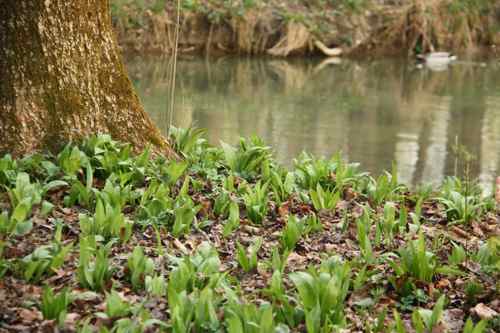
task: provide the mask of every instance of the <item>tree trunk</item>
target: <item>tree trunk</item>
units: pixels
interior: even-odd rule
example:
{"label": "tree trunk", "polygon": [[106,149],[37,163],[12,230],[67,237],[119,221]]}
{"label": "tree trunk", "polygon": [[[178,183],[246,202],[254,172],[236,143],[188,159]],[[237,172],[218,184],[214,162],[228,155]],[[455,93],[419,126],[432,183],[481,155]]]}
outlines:
{"label": "tree trunk", "polygon": [[168,156],[172,154],[167,141],[153,124],[143,109],[126,73],[112,28],[108,0],[0,0],[0,153],[10,152],[17,155],[39,149],[54,148],[72,140],[77,140],[95,133],[108,133],[115,139],[129,142],[139,149],[151,143]]}

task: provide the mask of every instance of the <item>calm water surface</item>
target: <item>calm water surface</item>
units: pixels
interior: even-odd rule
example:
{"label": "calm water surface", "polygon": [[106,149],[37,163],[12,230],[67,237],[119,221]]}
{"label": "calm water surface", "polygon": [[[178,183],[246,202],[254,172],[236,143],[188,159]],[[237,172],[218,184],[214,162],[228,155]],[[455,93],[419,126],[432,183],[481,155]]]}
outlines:
{"label": "calm water surface", "polygon": [[[391,168],[392,161],[396,161],[401,181],[411,185],[423,182],[440,183],[446,175],[452,175],[464,168],[454,151],[457,141],[476,157],[471,165],[472,174],[489,188],[500,171],[500,63],[459,62],[444,71],[418,70],[411,64],[393,59],[365,62],[343,60],[339,63],[322,63],[322,59],[302,60],[248,59],[225,58],[214,60],[195,58],[179,60],[176,92],[174,125],[185,127],[192,124],[207,129],[209,140],[216,145],[220,140],[233,143],[241,136],[259,135],[273,148],[278,159],[288,164],[303,150],[319,155],[329,156],[340,150],[348,160],[361,163],[361,168],[376,174]],[[145,107],[160,128],[165,132],[168,125],[168,59],[150,58],[137,58],[128,60],[128,69]]]}

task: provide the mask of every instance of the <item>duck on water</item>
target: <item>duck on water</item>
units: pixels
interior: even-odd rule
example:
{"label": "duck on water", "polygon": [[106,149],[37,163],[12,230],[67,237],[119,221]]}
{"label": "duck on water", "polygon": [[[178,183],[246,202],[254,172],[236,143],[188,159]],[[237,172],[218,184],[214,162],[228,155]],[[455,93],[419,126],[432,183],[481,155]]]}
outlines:
{"label": "duck on water", "polygon": [[439,71],[446,70],[449,64],[455,61],[457,58],[456,56],[448,52],[433,52],[423,55],[421,54],[417,55],[417,68],[423,68],[424,66],[430,69],[435,71]]}

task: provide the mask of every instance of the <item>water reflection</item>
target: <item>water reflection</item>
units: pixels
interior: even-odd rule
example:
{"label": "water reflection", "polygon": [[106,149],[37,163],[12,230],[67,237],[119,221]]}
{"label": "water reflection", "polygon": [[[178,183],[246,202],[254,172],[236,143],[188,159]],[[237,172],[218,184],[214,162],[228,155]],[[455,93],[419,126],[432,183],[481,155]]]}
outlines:
{"label": "water reflection", "polygon": [[[239,136],[259,135],[274,148],[278,158],[287,164],[304,149],[318,155],[330,155],[340,150],[351,161],[361,162],[363,169],[376,173],[391,168],[392,161],[396,161],[401,179],[408,184],[424,182],[440,183],[445,176],[464,169],[461,160],[457,159],[452,149],[457,141],[477,157],[472,164],[471,172],[485,184],[492,184],[500,164],[500,66],[492,62],[483,67],[472,63],[458,63],[442,73],[415,69],[402,61],[393,59],[369,62],[335,61],[323,63],[319,60],[299,61],[240,59],[226,59],[208,60],[199,58],[179,61],[178,66],[176,109],[173,124],[186,127],[193,123],[200,127],[207,128],[210,141],[217,144],[220,140],[234,143]],[[129,60],[129,70],[145,106],[160,128],[165,131],[168,124],[167,110],[168,100],[168,61],[155,58],[138,58]]]}

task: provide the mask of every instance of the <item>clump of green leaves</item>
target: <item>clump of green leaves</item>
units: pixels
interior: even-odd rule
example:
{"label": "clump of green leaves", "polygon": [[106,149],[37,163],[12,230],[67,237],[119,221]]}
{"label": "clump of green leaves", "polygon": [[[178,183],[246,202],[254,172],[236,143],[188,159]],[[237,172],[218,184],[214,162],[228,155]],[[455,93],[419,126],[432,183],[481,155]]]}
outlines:
{"label": "clump of green leaves", "polygon": [[270,296],[276,317],[276,322],[286,323],[289,327],[296,327],[298,323],[303,320],[303,313],[293,303],[293,297],[287,295],[283,280],[283,271],[284,267],[275,268],[268,287],[264,292],[265,294]]}
{"label": "clump of green leaves", "polygon": [[121,295],[112,289],[110,293],[106,293],[105,308],[105,313],[99,313],[99,317],[107,319],[116,319],[125,317],[129,315],[132,310],[132,306],[128,302],[123,299]]}
{"label": "clump of green leaves", "polygon": [[193,299],[195,300],[194,315],[194,325],[195,331],[215,331],[220,328],[220,321],[217,315],[216,309],[218,309],[221,301],[214,289],[210,287],[205,287],[204,289],[195,293]]}
{"label": "clump of green leaves", "polygon": [[22,202],[17,206],[15,208],[11,215],[6,211],[3,211],[0,215],[0,235],[5,237],[9,237],[13,235],[22,235],[28,233],[32,228],[32,222],[28,218],[31,213],[31,208],[30,204],[26,202]]}
{"label": "clump of green leaves", "polygon": [[263,184],[259,181],[253,188],[247,186],[247,190],[243,197],[243,200],[247,211],[247,215],[252,222],[258,224],[262,223],[267,213],[268,207],[268,191],[267,193],[268,183]]}
{"label": "clump of green leaves", "polygon": [[421,308],[414,311],[412,315],[412,322],[415,329],[417,333],[433,332],[435,327],[439,324],[443,313],[445,302],[445,297],[443,294],[438,300],[434,306],[433,310],[425,309]]}
{"label": "clump of green leaves", "polygon": [[224,224],[223,232],[223,236],[228,237],[239,227],[240,223],[240,212],[238,204],[236,202],[232,201],[229,205],[229,215],[227,219]]}
{"label": "clump of green leaves", "polygon": [[300,240],[305,231],[306,227],[305,223],[298,219],[295,215],[291,215],[288,219],[285,227],[282,232],[281,237],[281,243],[284,248],[288,250],[294,250],[295,246]]}
{"label": "clump of green leaves", "polygon": [[369,208],[367,207],[363,207],[363,213],[361,217],[356,220],[357,234],[359,245],[361,252],[361,254],[366,263],[373,263],[374,259],[373,249],[372,244],[370,238],[370,233],[372,222],[370,215]]}
{"label": "clump of green leaves", "polygon": [[455,191],[451,191],[445,196],[437,198],[446,208],[447,218],[449,222],[456,223],[469,223],[473,220],[478,218],[481,213],[483,205],[480,201],[479,196],[469,195],[464,195]]}
{"label": "clump of green leaves", "polygon": [[298,272],[290,274],[290,278],[297,290],[298,294],[298,300],[305,314],[306,327],[308,332],[313,332],[330,331],[336,327],[341,327],[345,325],[344,306],[344,302],[348,292],[350,280],[350,268],[348,264],[339,262],[338,260],[332,259],[322,264],[319,271],[311,268],[306,272]]}
{"label": "clump of green leaves", "polygon": [[30,217],[33,206],[41,203],[43,194],[54,187],[67,183],[56,181],[52,182],[42,187],[39,183],[31,183],[29,174],[21,172],[16,175],[15,187],[7,187],[7,193],[10,200],[10,204],[12,208],[11,214],[9,215],[8,211],[3,211],[0,215],[0,236],[3,235],[9,236],[14,234],[19,235],[25,234],[32,229],[32,223]]}
{"label": "clump of green leaves", "polygon": [[302,153],[294,162],[296,170],[295,172],[297,184],[304,189],[308,190],[313,189],[317,189],[318,184],[326,189],[331,190],[336,186],[332,175],[336,168],[336,164],[334,160],[318,159],[314,158],[306,153]]}
{"label": "clump of green leaves", "polygon": [[69,207],[74,205],[77,203],[83,207],[87,207],[88,208],[94,203],[95,193],[93,186],[93,178],[94,176],[93,169],[90,163],[87,163],[85,170],[85,184],[78,179],[71,179],[71,186],[69,194],[64,198],[64,204]]}
{"label": "clump of green leaves", "polygon": [[464,292],[466,297],[466,301],[470,304],[476,304],[478,296],[484,292],[484,288],[482,284],[474,280],[470,280],[465,283],[464,288]]}
{"label": "clump of green leaves", "polygon": [[244,139],[240,139],[238,147],[234,147],[222,142],[221,145],[223,152],[225,165],[226,164],[232,172],[244,178],[249,179],[254,177],[261,172],[261,168],[265,161],[269,160],[271,156],[269,147],[265,146],[262,140],[255,137],[248,140]]}
{"label": "clump of green leaves", "polygon": [[72,178],[76,178],[76,174],[80,171],[82,167],[86,166],[89,162],[87,155],[76,146],[69,143],[57,156],[58,164],[62,170],[68,177]]}
{"label": "clump of green leaves", "polygon": [[448,263],[453,266],[457,266],[461,264],[467,259],[467,255],[465,249],[461,246],[453,242],[453,246],[452,251],[448,258]]}
{"label": "clump of green leaves", "polygon": [[168,326],[163,322],[159,320],[153,318],[149,311],[148,311],[142,307],[132,307],[132,314],[128,317],[121,318],[113,322],[113,326],[110,332],[119,333],[141,333],[153,330],[154,332],[155,326],[166,328],[164,327]]}
{"label": "clump of green leaves", "polygon": [[210,244],[205,242],[201,244],[194,255],[190,256],[186,256],[181,259],[171,258],[176,264],[171,273],[168,285],[168,299],[171,322],[173,332],[189,332],[193,329],[198,331],[215,330],[219,327],[219,321],[215,310],[219,305],[220,299],[214,291],[214,288],[222,287],[223,275],[219,274],[220,262],[217,252]]}
{"label": "clump of green leaves", "polygon": [[468,318],[463,329],[463,333],[482,333],[486,331],[487,326],[488,322],[484,320],[482,320],[475,325],[471,318]]}
{"label": "clump of green leaves", "polygon": [[480,263],[482,270],[487,273],[496,273],[500,272],[500,237],[496,236],[490,238],[487,242],[480,247],[478,251],[474,256],[474,260]]}
{"label": "clump of green leaves", "polygon": [[318,183],[315,190],[310,190],[310,196],[314,207],[317,211],[324,210],[330,210],[335,209],[336,205],[340,199],[340,192],[333,190],[324,190],[322,186]]}
{"label": "clump of green leaves", "polygon": [[152,259],[145,256],[142,247],[136,246],[131,254],[128,259],[127,265],[129,273],[129,277],[131,282],[134,289],[137,290],[144,286],[145,281],[146,277],[152,275],[154,271],[154,264]]}
{"label": "clump of green leaves", "polygon": [[17,161],[9,154],[5,154],[0,160],[0,185],[6,186],[8,187],[15,182],[15,181],[19,167]]}
{"label": "clump of green leaves", "polygon": [[177,333],[186,333],[191,332],[192,327],[192,323],[194,315],[194,306],[192,298],[187,292],[186,290],[178,291],[170,283],[168,289],[168,301],[172,326],[172,331]]}
{"label": "clump of green leaves", "polygon": [[338,192],[342,193],[346,188],[351,187],[356,188],[358,184],[362,179],[366,178],[367,174],[359,171],[359,163],[348,163],[342,159],[341,153],[334,155],[335,167],[335,188]]}
{"label": "clump of green leaves", "polygon": [[67,256],[73,248],[73,242],[65,246],[62,242],[62,229],[63,225],[59,223],[56,230],[54,240],[51,244],[39,246],[30,254],[23,258],[21,262],[24,267],[24,279],[29,282],[38,282],[42,277],[53,273],[62,267]]}
{"label": "clump of green leaves", "polygon": [[94,216],[90,217],[84,214],[80,214],[80,227],[84,235],[98,235],[103,237],[104,239],[109,240],[113,238],[117,238],[124,242],[128,241],[132,233],[133,223],[126,218],[122,212],[120,206],[112,205],[109,201],[104,202],[100,199],[98,199]]}
{"label": "clump of green leaves", "polygon": [[145,288],[148,294],[158,297],[163,297],[166,295],[167,291],[167,282],[164,276],[160,276],[158,275],[150,276],[149,275],[145,277]]}
{"label": "clump of green leaves", "polygon": [[169,289],[174,288],[177,292],[186,291],[190,292],[196,289],[202,289],[208,285],[212,286],[217,285],[220,281],[221,276],[219,270],[221,263],[216,249],[207,242],[203,242],[198,248],[194,255],[186,256],[182,258],[170,257],[170,259],[173,263],[173,268],[170,274],[169,281]]}
{"label": "clump of green leaves", "polygon": [[171,127],[171,137],[173,138],[174,148],[176,151],[189,158],[194,156],[197,153],[199,153],[198,149],[207,141],[203,137],[205,134],[205,130],[197,128],[191,127],[186,129]]}
{"label": "clump of green leaves", "polygon": [[389,201],[384,204],[383,216],[377,223],[377,243],[379,243],[379,239],[383,234],[384,238],[384,241],[387,246],[391,245],[393,241],[395,233],[400,231],[404,231],[403,228],[406,224],[406,220],[396,220],[396,208],[395,203]]}
{"label": "clump of green leaves", "polygon": [[220,327],[220,321],[215,310],[219,307],[220,299],[211,287],[208,286],[201,290],[195,290],[189,295],[186,290],[179,292],[174,289],[169,287],[168,300],[170,311],[172,330],[174,332],[211,331],[217,331]]}
{"label": "clump of green leaves", "polygon": [[192,224],[195,218],[198,211],[200,210],[201,206],[195,206],[192,200],[186,197],[186,199],[183,199],[176,202],[176,206],[173,211],[174,217],[175,215],[174,222],[172,228],[172,234],[175,238],[185,234],[189,232]]}
{"label": "clump of green leaves", "polygon": [[170,190],[165,184],[154,180],[145,191],[140,200],[140,207],[138,211],[138,215],[139,223],[145,225],[166,225],[170,226],[174,237],[179,237],[189,232],[198,212],[202,206],[196,205],[187,193],[189,188],[190,178],[186,177],[182,187],[178,195],[175,199],[170,197]]}
{"label": "clump of green leaves", "polygon": [[117,174],[113,174],[106,179],[105,187],[101,191],[97,193],[98,197],[104,202],[108,203],[112,206],[122,209],[128,204],[134,204],[136,195],[132,190],[132,186],[120,184]]}
{"label": "clump of green leaves", "polygon": [[31,182],[30,177],[27,173],[21,172],[17,174],[15,186],[11,188],[7,188],[7,191],[10,201],[12,207],[16,207],[22,202],[28,202],[30,206],[37,204],[41,202],[43,192],[40,184]]}
{"label": "clump of green leaves", "polygon": [[6,244],[6,242],[2,240],[0,240],[0,279],[4,277],[7,272],[10,268],[11,264],[10,261],[4,258],[3,255]]}
{"label": "clump of green leaves", "polygon": [[254,242],[248,247],[248,251],[239,243],[237,243],[237,258],[238,262],[241,267],[245,272],[249,272],[257,268],[258,260],[258,252],[262,246],[263,240],[262,238],[256,238]]}
{"label": "clump of green leaves", "polygon": [[270,172],[270,185],[272,190],[273,198],[276,200],[277,204],[281,204],[289,198],[293,192],[295,187],[295,176],[293,172],[289,172],[285,170],[280,171],[272,170]]}
{"label": "clump of green leaves", "polygon": [[399,263],[393,261],[389,261],[397,276],[403,276],[405,275],[424,282],[432,282],[438,267],[438,263],[435,254],[427,250],[424,237],[422,232],[420,232],[417,240],[409,241],[407,245],[398,251],[400,260]]}
{"label": "clump of green leaves", "polygon": [[101,291],[107,289],[113,272],[109,260],[109,255],[112,244],[112,241],[105,245],[97,245],[96,236],[87,236],[80,239],[80,253],[77,274],[78,280],[81,286],[96,291]]}
{"label": "clump of green leaves", "polygon": [[160,168],[163,180],[165,181],[167,185],[171,186],[175,184],[185,173],[188,167],[188,163],[184,161],[177,161],[173,160],[161,165]]}
{"label": "clump of green leaves", "polygon": [[232,300],[224,307],[225,319],[225,326],[228,333],[241,333],[245,332],[252,333],[269,333],[287,331],[282,325],[276,325],[273,312],[273,308],[270,304],[266,303],[258,307],[258,306],[237,300]]}
{"label": "clump of green leaves", "polygon": [[214,205],[213,209],[216,216],[222,217],[226,217],[228,213],[229,209],[229,205],[232,203],[230,192],[224,189],[222,189],[222,190],[216,197],[214,201]]}
{"label": "clump of green leaves", "polygon": [[150,154],[150,149],[146,148],[143,153],[134,158],[132,152],[132,146],[127,143],[123,143],[113,140],[110,135],[104,134],[100,135],[92,136],[83,142],[82,149],[89,158],[89,161],[94,168],[96,175],[104,179],[113,174],[118,176],[123,184],[129,181],[134,182],[141,182],[144,178],[143,169],[148,162]]}
{"label": "clump of green leaves", "polygon": [[72,303],[73,299],[67,289],[63,289],[62,291],[55,295],[51,287],[46,286],[43,290],[42,298],[40,306],[41,311],[45,320],[55,320],[59,325],[63,324],[66,318],[68,306]]}
{"label": "clump of green leaves", "polygon": [[403,185],[399,184],[396,165],[394,164],[392,169],[392,173],[386,172],[379,176],[376,180],[370,177],[368,182],[366,186],[366,192],[370,200],[377,206],[387,200],[398,201],[400,194],[404,189]]}
{"label": "clump of green leaves", "polygon": [[166,224],[171,218],[171,212],[173,208],[173,200],[170,196],[170,192],[169,187],[165,184],[154,179],[145,190],[140,199],[137,216],[139,223],[149,225],[149,224],[156,225]]}

